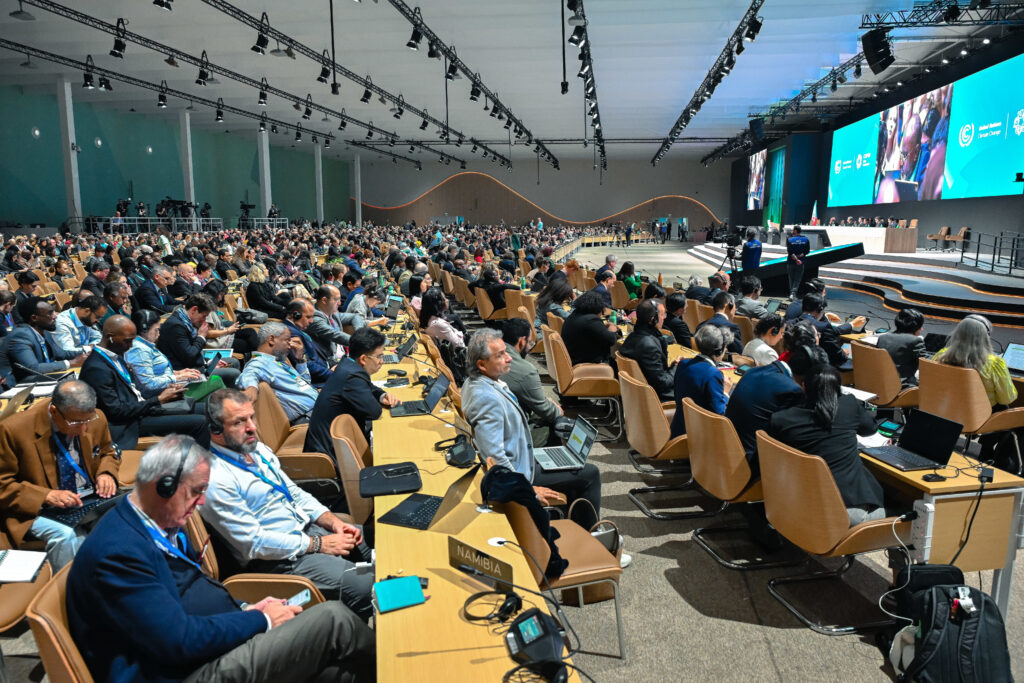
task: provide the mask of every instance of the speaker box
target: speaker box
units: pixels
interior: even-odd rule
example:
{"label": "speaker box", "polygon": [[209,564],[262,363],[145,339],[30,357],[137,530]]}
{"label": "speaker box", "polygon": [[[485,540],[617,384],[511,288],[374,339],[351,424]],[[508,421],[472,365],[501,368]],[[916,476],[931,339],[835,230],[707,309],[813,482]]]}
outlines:
{"label": "speaker box", "polygon": [[862,36],[862,48],[869,67],[874,74],[878,75],[891,65],[895,60],[888,38],[888,29],[877,28],[869,31]]}
{"label": "speaker box", "polygon": [[764,121],[760,118],[754,118],[749,120],[749,129],[752,137],[755,143],[763,141],[764,137]]}

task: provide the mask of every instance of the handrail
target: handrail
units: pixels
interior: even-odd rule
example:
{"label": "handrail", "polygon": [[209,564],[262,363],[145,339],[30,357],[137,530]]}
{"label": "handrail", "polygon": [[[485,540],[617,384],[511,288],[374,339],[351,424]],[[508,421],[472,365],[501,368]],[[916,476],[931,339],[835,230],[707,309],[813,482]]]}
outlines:
{"label": "handrail", "polygon": [[960,257],[961,264],[989,270],[991,272],[999,272],[1008,275],[1019,275],[1024,276],[1024,235],[1008,231],[1002,231],[999,235],[979,233],[972,236],[973,249],[968,249],[966,244],[962,245]]}

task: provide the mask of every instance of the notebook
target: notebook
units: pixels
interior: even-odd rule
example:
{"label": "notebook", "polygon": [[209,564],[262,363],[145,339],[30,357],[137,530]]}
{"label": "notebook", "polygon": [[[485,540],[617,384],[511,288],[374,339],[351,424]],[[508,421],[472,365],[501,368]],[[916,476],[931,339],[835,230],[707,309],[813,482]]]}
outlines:
{"label": "notebook", "polygon": [[424,603],[426,599],[423,593],[422,585],[418,576],[404,576],[380,581],[373,585],[374,601],[380,613],[384,613],[406,607]]}
{"label": "notebook", "polygon": [[0,554],[0,583],[11,583],[30,582],[35,580],[40,568],[46,557],[46,553],[38,551],[2,550]]}

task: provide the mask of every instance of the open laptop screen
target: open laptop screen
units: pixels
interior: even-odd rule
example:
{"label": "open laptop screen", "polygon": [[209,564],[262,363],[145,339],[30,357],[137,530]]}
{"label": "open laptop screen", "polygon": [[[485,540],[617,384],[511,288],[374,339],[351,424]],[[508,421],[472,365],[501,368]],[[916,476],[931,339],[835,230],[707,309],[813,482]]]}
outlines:
{"label": "open laptop screen", "polygon": [[900,437],[899,446],[916,454],[934,461],[940,465],[947,464],[963,428],[961,424],[921,410],[915,410],[909,418]]}
{"label": "open laptop screen", "polygon": [[1009,343],[1006,348],[1003,354],[1003,358],[1007,365],[1010,369],[1019,372],[1024,372],[1024,344],[1016,343]]}
{"label": "open laptop screen", "polygon": [[576,418],[573,428],[568,438],[566,446],[570,450],[577,456],[584,457],[588,452],[593,443],[596,438],[596,430],[585,420],[581,418]]}
{"label": "open laptop screen", "polygon": [[448,389],[450,383],[446,375],[441,374],[435,380],[425,400],[428,409],[432,410],[437,404]]}

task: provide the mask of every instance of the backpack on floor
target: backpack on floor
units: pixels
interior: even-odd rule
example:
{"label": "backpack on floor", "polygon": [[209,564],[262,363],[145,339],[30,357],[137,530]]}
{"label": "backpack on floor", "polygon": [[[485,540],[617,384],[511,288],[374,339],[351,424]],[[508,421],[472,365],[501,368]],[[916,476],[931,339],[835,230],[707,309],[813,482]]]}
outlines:
{"label": "backpack on floor", "polygon": [[898,680],[925,683],[947,683],[953,681],[964,683],[1013,683],[1003,618],[994,601],[987,594],[966,585],[935,585],[919,592],[911,598],[916,612],[921,615],[913,659]]}

